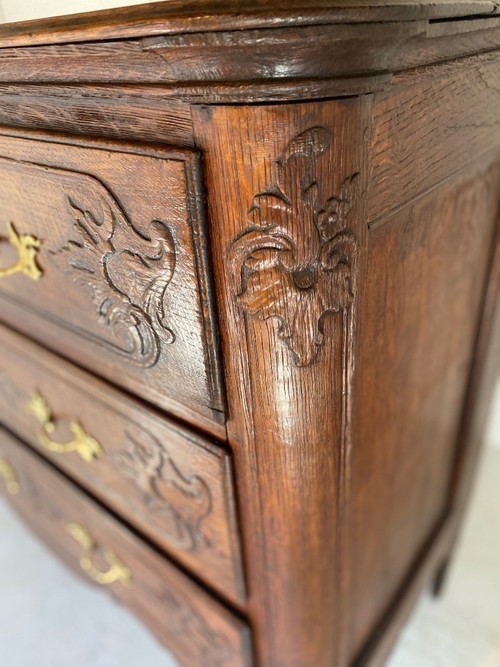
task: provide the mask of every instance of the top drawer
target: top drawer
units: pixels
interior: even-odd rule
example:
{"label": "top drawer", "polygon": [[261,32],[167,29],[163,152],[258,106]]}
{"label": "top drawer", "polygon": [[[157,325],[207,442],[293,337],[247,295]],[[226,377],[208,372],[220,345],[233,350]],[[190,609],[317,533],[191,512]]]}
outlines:
{"label": "top drawer", "polygon": [[221,435],[222,403],[207,282],[204,230],[200,202],[201,183],[198,156],[195,152],[138,145],[69,140],[38,134],[33,138],[0,134],[0,299],[1,319],[79,363],[177,415]]}

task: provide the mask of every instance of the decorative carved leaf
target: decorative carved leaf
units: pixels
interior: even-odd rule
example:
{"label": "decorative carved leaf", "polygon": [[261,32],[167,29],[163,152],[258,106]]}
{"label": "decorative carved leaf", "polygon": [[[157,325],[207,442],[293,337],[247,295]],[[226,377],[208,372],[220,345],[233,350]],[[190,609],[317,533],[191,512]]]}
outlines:
{"label": "decorative carved leaf", "polygon": [[172,278],[176,261],[174,240],[166,223],[160,220],[152,220],[146,233],[141,233],[132,225],[114,197],[98,180],[87,176],[85,181],[86,187],[73,185],[71,193],[67,195],[67,202],[73,225],[73,235],[64,247],[51,253],[56,264],[63,260],[68,272],[76,283],[89,289],[96,307],[100,324],[114,332],[114,339],[105,341],[116,351],[146,366],[151,366],[157,361],[161,343],[173,343],[176,337],[168,325],[165,310],[165,292]]}
{"label": "decorative carved leaf", "polygon": [[122,239],[123,233],[115,233],[113,240],[116,244],[116,252],[108,257],[106,263],[106,270],[110,279],[123,296],[127,297],[135,304],[142,307],[149,315],[153,324],[164,342],[171,343],[175,340],[174,332],[167,325],[165,310],[165,292],[172,278],[176,263],[175,244],[167,224],[161,220],[154,220],[150,223],[147,237],[136,234],[131,243],[130,237]]}
{"label": "decorative carved leaf", "polygon": [[[279,321],[278,334],[289,347],[298,366],[306,366],[312,363],[324,341],[324,319],[327,314],[348,308],[355,294],[355,264],[357,253],[357,241],[349,229],[349,216],[358,196],[359,174],[354,173],[343,181],[337,193],[322,202],[318,201],[318,186],[313,169],[314,163],[331,144],[331,135],[325,128],[315,127],[300,134],[289,143],[276,163],[276,184],[255,196],[248,211],[249,227],[235,239],[229,253],[235,277],[235,289],[240,307],[250,315],[264,321],[274,317]],[[297,219],[302,222],[310,220],[311,230],[317,232],[306,239],[295,238],[289,231]]]}
{"label": "decorative carved leaf", "polygon": [[293,138],[284,150],[277,163],[284,165],[293,157],[303,157],[311,161],[316,160],[329,146],[331,142],[331,134],[325,127],[317,126],[308,129]]}
{"label": "decorative carved leaf", "polygon": [[166,449],[152,434],[144,430],[135,429],[133,433],[129,430],[127,434],[127,449],[114,457],[118,468],[137,485],[145,490],[144,499],[151,513],[161,518],[162,526],[176,545],[186,551],[195,551],[199,546],[211,547],[210,541],[202,529],[203,520],[211,513],[212,505],[210,489],[201,476],[197,475],[184,476]]}

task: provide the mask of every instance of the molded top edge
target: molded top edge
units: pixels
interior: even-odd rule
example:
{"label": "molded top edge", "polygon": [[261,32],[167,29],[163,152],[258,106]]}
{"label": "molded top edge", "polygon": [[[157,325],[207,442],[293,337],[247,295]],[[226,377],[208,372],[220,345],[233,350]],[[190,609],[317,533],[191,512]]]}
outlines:
{"label": "molded top edge", "polygon": [[0,25],[0,48],[29,45],[108,40],[160,35],[305,25],[431,20],[441,20],[500,15],[500,4],[492,0],[255,0],[251,4],[241,0],[165,0],[167,1],[79,14]]}

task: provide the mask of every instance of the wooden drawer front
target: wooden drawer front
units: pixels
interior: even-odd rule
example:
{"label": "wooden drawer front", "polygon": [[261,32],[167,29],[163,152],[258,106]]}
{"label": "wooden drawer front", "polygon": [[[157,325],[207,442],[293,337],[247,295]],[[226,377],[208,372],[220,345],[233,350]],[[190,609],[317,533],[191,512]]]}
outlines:
{"label": "wooden drawer front", "polygon": [[26,521],[69,565],[88,579],[109,587],[114,596],[136,613],[179,658],[182,664],[191,667],[239,666],[249,664],[249,635],[246,625],[213,599],[198,586],[77,489],[47,464],[0,428],[0,492],[8,498]]}
{"label": "wooden drawer front", "polygon": [[3,320],[72,359],[146,399],[220,435],[222,408],[207,291],[203,227],[198,204],[200,185],[197,154],[191,151],[163,150],[131,145],[112,145],[99,142],[81,143],[30,139],[0,135],[0,315]]}
{"label": "wooden drawer front", "polygon": [[235,517],[234,496],[229,455],[221,448],[157,416],[102,382],[42,349],[37,345],[0,326],[0,421],[46,456],[186,566],[227,597],[241,601],[243,597],[241,562]]}

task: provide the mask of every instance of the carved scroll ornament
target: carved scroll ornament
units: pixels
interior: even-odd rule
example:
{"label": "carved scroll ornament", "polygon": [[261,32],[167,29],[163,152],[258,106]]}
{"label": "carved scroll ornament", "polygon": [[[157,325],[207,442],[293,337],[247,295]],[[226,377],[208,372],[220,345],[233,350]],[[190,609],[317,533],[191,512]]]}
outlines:
{"label": "carved scroll ornament", "polygon": [[275,317],[279,322],[279,335],[291,351],[296,365],[302,367],[311,365],[324,342],[324,320],[328,313],[337,312],[348,307],[355,296],[355,266],[358,249],[356,238],[350,229],[350,218],[358,196],[359,184],[359,173],[354,173],[343,180],[337,192],[322,199],[321,192],[326,188],[314,171],[316,161],[332,144],[332,135],[324,127],[313,127],[296,136],[286,147],[275,164],[275,184],[254,196],[248,211],[249,226],[234,241],[229,254],[236,280],[236,290],[239,306],[252,317],[265,321]]}
{"label": "carved scroll ornament", "polygon": [[145,366],[154,366],[159,356],[161,343],[172,343],[176,337],[167,322],[164,302],[165,292],[173,276],[176,260],[174,239],[166,223],[161,220],[152,220],[146,233],[140,233],[132,224],[113,195],[95,178],[80,174],[77,182],[73,182],[66,195],[68,215],[72,221],[73,232],[67,243],[57,250],[51,252],[54,261],[78,284],[89,289],[97,310],[99,322],[114,333],[115,342],[106,341],[115,351]]}
{"label": "carved scroll ornament", "polygon": [[183,474],[166,449],[154,436],[144,429],[130,429],[127,433],[127,447],[115,455],[114,460],[116,467],[138,487],[141,488],[143,501],[151,515],[161,522],[162,528],[179,548],[189,552],[195,552],[200,548],[208,548],[212,546],[210,541],[203,531],[203,522],[212,512],[212,495],[207,483],[200,474]]}
{"label": "carved scroll ornament", "polygon": [[[0,267],[1,275],[7,275],[21,270],[35,280],[42,276],[36,257],[41,241],[33,236],[16,234],[17,224],[27,227],[30,223],[43,232],[44,244],[43,267],[46,274],[53,268],[81,288],[85,298],[92,300],[99,326],[93,330],[85,325],[79,332],[133,362],[146,367],[154,365],[159,357],[161,346],[175,341],[175,335],[170,325],[167,301],[165,293],[174,273],[176,262],[176,247],[168,223],[159,219],[147,220],[136,226],[114,193],[96,176],[79,171],[16,160],[0,156],[1,183],[0,192],[10,209],[2,213],[16,219],[16,227],[10,227],[10,244],[17,248],[19,261],[7,270]],[[13,214],[25,217],[18,220]]]}

